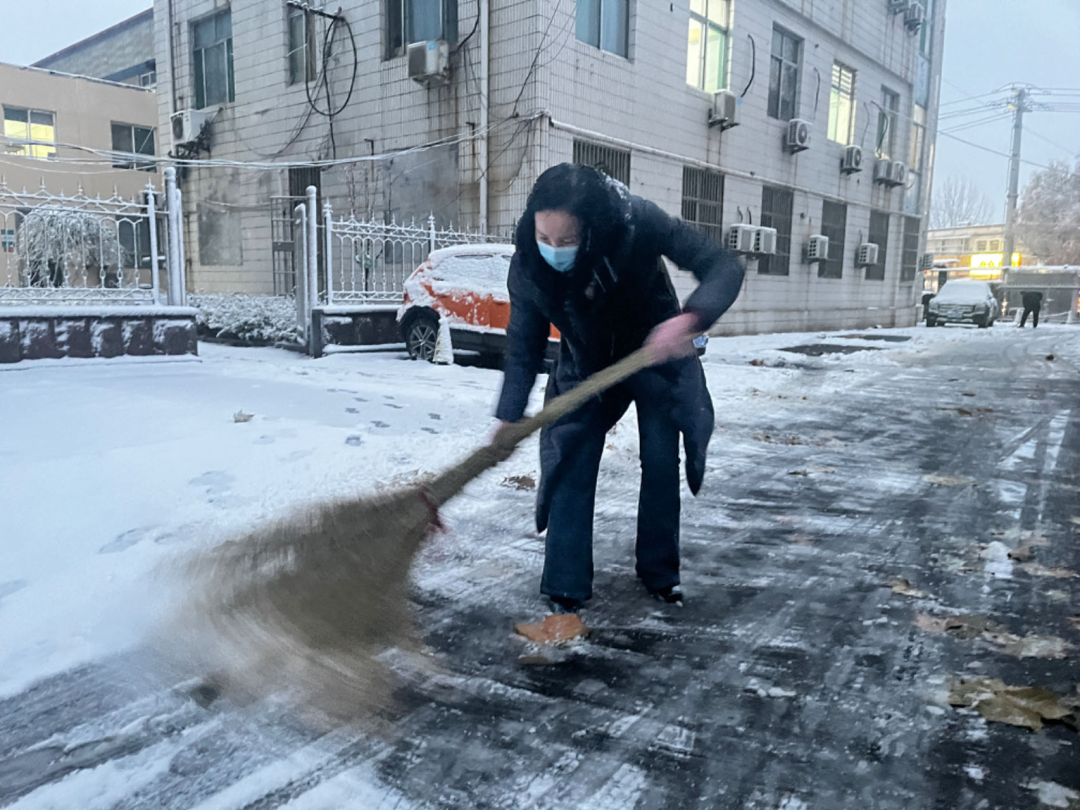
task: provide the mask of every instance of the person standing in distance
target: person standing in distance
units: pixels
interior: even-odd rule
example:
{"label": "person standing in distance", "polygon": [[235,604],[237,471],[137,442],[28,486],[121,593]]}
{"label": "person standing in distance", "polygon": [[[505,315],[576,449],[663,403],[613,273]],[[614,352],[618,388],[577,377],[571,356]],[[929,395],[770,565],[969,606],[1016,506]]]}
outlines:
{"label": "person standing in distance", "polygon": [[[704,235],[592,168],[562,163],[545,171],[535,184],[515,233],[516,249],[507,279],[511,305],[504,379],[495,417],[505,424],[522,419],[533,384],[544,363],[551,323],[562,333],[558,357],[547,384],[546,401],[569,390],[593,374],[648,343],[662,362],[641,372],[543,430],[540,439],[541,478],[537,493],[536,522],[538,531],[548,530],[541,587],[555,613],[577,612],[592,595],[593,573],[592,539],[597,477],[606,435],[633,402],[637,409],[642,474],[637,518],[636,571],[648,592],[663,602],[682,604],[679,546],[679,438],[682,433],[688,484],[696,495],[704,476],[705,456],[714,421],[712,402],[694,343],[734,303],[741,289],[744,272],[739,260]],[[693,273],[701,283],[681,308],[662,257]]]}
{"label": "person standing in distance", "polygon": [[1041,292],[1035,291],[1024,291],[1021,294],[1023,309],[1022,319],[1019,325],[1022,329],[1026,324],[1029,314],[1033,316],[1033,328],[1037,328],[1038,326],[1042,300],[1043,296]]}

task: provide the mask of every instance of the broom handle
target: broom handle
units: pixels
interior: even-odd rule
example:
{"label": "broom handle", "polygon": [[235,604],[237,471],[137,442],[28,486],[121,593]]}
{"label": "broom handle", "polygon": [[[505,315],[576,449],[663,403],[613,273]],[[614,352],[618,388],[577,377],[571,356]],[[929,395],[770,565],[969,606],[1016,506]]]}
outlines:
{"label": "broom handle", "polygon": [[535,432],[555,422],[578,408],[591,399],[655,363],[655,355],[650,347],[642,347],[618,362],[596,373],[566,393],[553,399],[537,414],[506,426],[497,435],[493,442],[480,448],[459,464],[443,473],[425,488],[425,494],[435,508],[440,506],[459,492],[466,485],[481,474],[506,459],[519,444]]}

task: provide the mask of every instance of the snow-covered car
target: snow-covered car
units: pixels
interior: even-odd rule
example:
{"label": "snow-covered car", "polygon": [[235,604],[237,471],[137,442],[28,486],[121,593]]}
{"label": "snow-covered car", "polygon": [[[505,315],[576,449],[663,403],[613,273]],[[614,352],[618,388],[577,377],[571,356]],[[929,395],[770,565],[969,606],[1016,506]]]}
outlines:
{"label": "snow-covered car", "polygon": [[[515,246],[508,244],[472,244],[436,250],[405,280],[402,306],[398,309],[397,318],[409,355],[415,359],[434,360],[441,319],[445,318],[449,326],[453,350],[473,351],[492,358],[501,358],[506,349],[506,329],[509,321],[510,307],[507,278]],[[553,358],[560,334],[552,327],[548,355]]]}
{"label": "snow-covered car", "polygon": [[999,309],[999,305],[988,282],[972,279],[962,279],[947,282],[930,301],[926,320],[928,328],[949,323],[963,323],[974,324],[981,328],[987,328],[996,321]]}

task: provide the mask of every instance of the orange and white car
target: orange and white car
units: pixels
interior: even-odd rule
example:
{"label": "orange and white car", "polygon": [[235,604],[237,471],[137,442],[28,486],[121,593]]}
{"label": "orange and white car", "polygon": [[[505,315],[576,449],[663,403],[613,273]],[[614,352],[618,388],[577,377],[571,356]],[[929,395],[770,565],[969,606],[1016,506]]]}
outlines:
{"label": "orange and white car", "polygon": [[[471,351],[500,360],[505,352],[510,309],[507,277],[515,246],[508,244],[472,244],[436,250],[405,280],[402,306],[396,315],[409,355],[414,359],[433,360],[441,318],[445,317],[449,324],[453,349],[457,351]],[[552,326],[548,353],[551,358],[558,343],[560,333]]]}

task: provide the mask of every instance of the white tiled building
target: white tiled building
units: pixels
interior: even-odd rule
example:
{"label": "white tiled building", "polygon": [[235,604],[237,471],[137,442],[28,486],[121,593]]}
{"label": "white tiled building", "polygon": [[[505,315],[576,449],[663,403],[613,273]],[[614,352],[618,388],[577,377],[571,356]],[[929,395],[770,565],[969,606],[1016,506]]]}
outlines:
{"label": "white tiled building", "polygon": [[[726,333],[913,323],[936,126],[945,0],[538,0],[490,0],[486,94],[480,0],[341,0],[324,8],[348,22],[333,24],[329,57],[324,53],[331,17],[289,0],[172,0],[157,0],[155,11],[162,132],[175,109],[202,108],[212,119],[198,158],[218,164],[192,168],[184,179],[189,221],[188,278],[196,289],[274,292],[272,214],[272,196],[295,194],[313,181],[338,212],[438,219],[508,231],[521,213],[529,189],[541,170],[560,161],[600,162],[642,196],[720,236],[738,221],[778,228],[779,255],[749,262],[745,293],[721,326]],[[448,82],[428,87],[407,78],[407,42],[446,39],[450,53]],[[708,126],[718,86],[737,96],[737,127]],[[909,164],[907,183],[890,187],[874,181],[878,156]],[[809,122],[810,148],[793,155],[783,144],[792,117]],[[814,233],[831,237],[829,262],[808,264],[803,247]],[[863,147],[863,171],[844,175],[840,163],[849,144]],[[877,266],[856,267],[856,248],[869,241],[881,247]],[[320,172],[300,167],[265,168],[266,163],[301,163],[312,159],[342,162]],[[487,211],[481,211],[481,187],[486,185]]]}

